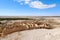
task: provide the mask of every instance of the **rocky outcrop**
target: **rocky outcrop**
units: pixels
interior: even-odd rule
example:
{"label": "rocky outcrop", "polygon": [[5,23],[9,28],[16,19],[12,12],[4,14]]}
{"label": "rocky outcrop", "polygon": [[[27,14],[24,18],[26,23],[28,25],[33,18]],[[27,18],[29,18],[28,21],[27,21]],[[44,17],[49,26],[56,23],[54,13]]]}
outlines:
{"label": "rocky outcrop", "polygon": [[[0,26],[0,36],[3,36],[17,31],[29,30],[34,29],[43,29],[41,28],[46,29],[52,29],[52,26],[50,25],[51,24],[45,21],[35,20],[27,20],[20,22],[21,21],[17,22],[17,21],[13,23],[11,21],[9,25],[9,22],[2,25],[1,23]],[[11,25],[11,23],[12,23],[12,24]]]}

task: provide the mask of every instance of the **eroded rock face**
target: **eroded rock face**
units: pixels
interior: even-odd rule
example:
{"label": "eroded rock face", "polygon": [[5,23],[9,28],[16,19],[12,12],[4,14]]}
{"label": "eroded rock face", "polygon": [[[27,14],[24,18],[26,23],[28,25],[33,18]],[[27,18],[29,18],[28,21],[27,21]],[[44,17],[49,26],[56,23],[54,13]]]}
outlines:
{"label": "eroded rock face", "polygon": [[[16,22],[18,21],[12,22],[7,22],[4,24],[0,24],[0,36],[6,35],[17,31],[29,30],[34,29],[52,29],[53,28],[52,25],[49,24],[52,24],[46,21],[34,20],[26,20],[24,21],[21,22],[21,21]],[[12,23],[12,24],[11,25],[11,23]]]}

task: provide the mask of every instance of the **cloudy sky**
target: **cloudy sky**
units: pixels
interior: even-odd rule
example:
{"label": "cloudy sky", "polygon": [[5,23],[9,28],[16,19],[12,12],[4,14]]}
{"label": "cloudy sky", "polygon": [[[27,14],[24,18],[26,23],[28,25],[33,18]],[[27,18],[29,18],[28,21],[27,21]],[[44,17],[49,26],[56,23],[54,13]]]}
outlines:
{"label": "cloudy sky", "polygon": [[60,16],[60,0],[0,0],[0,16]]}

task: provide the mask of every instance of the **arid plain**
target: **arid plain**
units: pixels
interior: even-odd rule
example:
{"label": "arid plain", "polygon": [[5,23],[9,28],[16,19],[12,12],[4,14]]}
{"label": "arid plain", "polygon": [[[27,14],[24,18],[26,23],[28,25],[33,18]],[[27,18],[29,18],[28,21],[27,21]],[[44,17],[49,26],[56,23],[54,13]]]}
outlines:
{"label": "arid plain", "polygon": [[[60,17],[58,16],[31,16],[30,18],[30,16],[16,17],[11,17],[13,16],[9,17],[5,16],[7,17],[0,17],[0,39],[3,40],[28,40],[28,39],[31,40],[59,40],[60,38],[60,36],[59,37],[58,35],[60,35],[60,31],[59,32],[60,28]],[[56,35],[57,35],[57,37],[55,37]],[[12,19],[11,20],[11,18],[12,18]],[[15,18],[16,18],[16,19],[15,20]],[[18,19],[17,20],[17,18],[18,18]],[[7,21],[7,19],[8,19],[8,20]],[[35,34],[35,32],[36,32],[36,33]],[[57,32],[57,33],[56,34],[56,32]],[[44,35],[46,36],[43,36]],[[51,37],[51,35],[52,35],[52,36]],[[52,37],[53,35],[53,38]],[[12,37],[12,38],[11,39],[11,37]],[[16,37],[16,38],[15,39],[15,37]],[[31,39],[29,39],[29,38],[30,38]],[[34,38],[35,38],[36,39],[34,39]],[[54,35],[54,34],[55,34],[55,35]],[[51,38],[52,38],[52,39],[51,39]]]}

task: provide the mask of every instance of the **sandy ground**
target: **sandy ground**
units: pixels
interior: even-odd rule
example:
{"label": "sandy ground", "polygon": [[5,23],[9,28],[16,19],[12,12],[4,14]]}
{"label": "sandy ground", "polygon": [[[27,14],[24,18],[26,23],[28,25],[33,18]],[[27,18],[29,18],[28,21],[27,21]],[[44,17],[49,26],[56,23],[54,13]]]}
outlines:
{"label": "sandy ground", "polygon": [[39,29],[29,30],[18,32],[13,33],[8,35],[3,38],[0,38],[0,40],[60,40],[60,28],[55,28],[57,29],[48,29],[50,30],[46,29]]}

